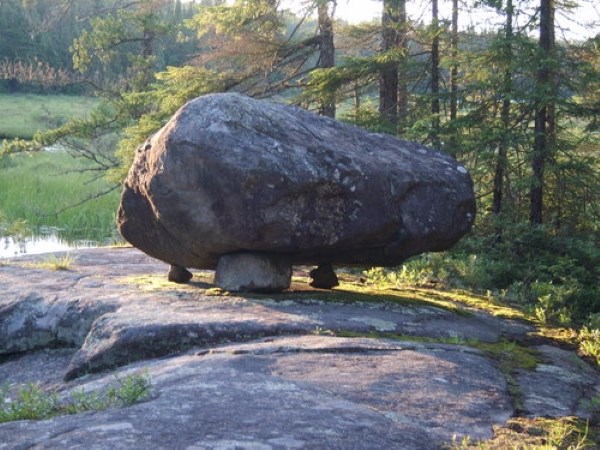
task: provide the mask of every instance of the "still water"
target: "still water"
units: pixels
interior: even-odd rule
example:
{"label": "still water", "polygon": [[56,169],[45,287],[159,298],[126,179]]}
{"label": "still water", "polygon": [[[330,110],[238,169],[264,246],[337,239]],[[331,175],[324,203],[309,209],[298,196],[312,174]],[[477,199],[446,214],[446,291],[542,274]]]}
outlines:
{"label": "still water", "polygon": [[23,238],[15,238],[10,236],[0,237],[0,258],[10,258],[25,255],[37,254],[69,250],[77,248],[89,248],[97,246],[96,242],[83,240],[70,242],[60,239],[57,235],[52,234],[41,236],[34,236]]}

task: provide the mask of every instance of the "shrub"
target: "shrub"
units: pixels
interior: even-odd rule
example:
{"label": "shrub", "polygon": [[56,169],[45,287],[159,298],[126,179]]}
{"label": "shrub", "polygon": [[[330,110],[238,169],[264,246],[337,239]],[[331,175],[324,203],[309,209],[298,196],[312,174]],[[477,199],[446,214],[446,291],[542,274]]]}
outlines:
{"label": "shrub", "polygon": [[596,284],[600,274],[600,248],[590,239],[556,235],[543,227],[532,228],[518,225],[505,230],[505,236],[511,236],[511,239],[498,240],[494,237],[470,236],[464,239],[453,250],[443,253],[425,254],[412,258],[400,267],[392,270],[373,269],[364,273],[372,282],[392,284],[439,284],[449,287],[467,288],[482,292],[492,292],[499,298],[532,313],[541,323],[558,323],[562,325],[584,325],[591,315],[600,314],[600,287]]}

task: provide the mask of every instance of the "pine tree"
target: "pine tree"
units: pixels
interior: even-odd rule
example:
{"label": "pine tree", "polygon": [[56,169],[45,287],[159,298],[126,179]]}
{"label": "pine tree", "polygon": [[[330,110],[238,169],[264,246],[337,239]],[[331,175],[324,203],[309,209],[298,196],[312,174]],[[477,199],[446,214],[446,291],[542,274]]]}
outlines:
{"label": "pine tree", "polygon": [[440,148],[440,59],[440,40],[439,31],[440,33],[439,21],[438,0],[432,0],[432,21],[431,25],[433,36],[432,35],[431,52],[431,124],[430,137],[433,147]]}
{"label": "pine tree", "polygon": [[399,0],[383,0],[381,52],[386,55],[386,60],[380,71],[379,92],[379,113],[387,122],[395,127],[398,122],[398,61],[396,55],[399,48],[399,37],[398,30],[400,18],[399,12]]}
{"label": "pine tree", "polygon": [[529,219],[532,224],[537,225],[542,224],[543,220],[545,172],[548,160],[550,158],[555,138],[555,106],[554,102],[555,92],[555,85],[553,71],[555,52],[555,42],[554,19],[555,7],[554,0],[540,0],[539,49],[539,66],[536,78],[536,101],[534,150],[531,158],[532,178],[530,190],[530,206]]}
{"label": "pine tree", "polygon": [[[513,17],[514,9],[512,0],[507,0],[505,11],[506,16],[505,21],[505,41],[503,46],[504,76],[502,90],[503,99],[502,104],[501,117],[503,132],[498,144],[498,155],[495,167],[493,190],[492,211],[495,216],[499,217],[502,211],[502,207],[504,186],[504,179],[506,170],[511,121],[510,112],[512,92],[512,81],[513,75],[511,67],[511,63],[513,56],[512,48],[513,30]],[[497,229],[497,233],[500,237],[501,230]]]}
{"label": "pine tree", "polygon": [[[333,8],[330,9],[330,0],[320,0],[317,5],[318,17],[319,39],[319,57],[317,67],[323,69],[335,67],[335,51],[333,25]],[[323,100],[319,108],[319,114],[335,118],[336,111],[335,92],[323,93]]]}

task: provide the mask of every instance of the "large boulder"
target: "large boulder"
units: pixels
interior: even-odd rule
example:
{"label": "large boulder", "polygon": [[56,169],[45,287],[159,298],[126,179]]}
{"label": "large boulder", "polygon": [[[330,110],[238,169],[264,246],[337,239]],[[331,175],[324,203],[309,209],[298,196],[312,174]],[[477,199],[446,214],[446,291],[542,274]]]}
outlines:
{"label": "large boulder", "polygon": [[202,269],[215,269],[222,254],[259,253],[271,257],[283,256],[293,264],[322,263],[348,265],[397,265],[413,254],[448,249],[469,230],[475,217],[475,204],[472,183],[466,169],[449,156],[417,144],[382,134],[375,134],[295,107],[253,99],[236,94],[214,94],[197,98],[184,105],[164,127],[139,148],[125,183],[118,215],[118,226],[125,239],[148,254],[172,265]]}

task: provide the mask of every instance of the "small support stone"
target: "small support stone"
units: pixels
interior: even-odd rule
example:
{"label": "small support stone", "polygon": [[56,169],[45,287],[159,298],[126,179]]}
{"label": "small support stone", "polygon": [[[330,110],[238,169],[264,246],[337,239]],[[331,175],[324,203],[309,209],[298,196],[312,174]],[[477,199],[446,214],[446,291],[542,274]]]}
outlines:
{"label": "small support stone", "polygon": [[277,254],[257,253],[233,253],[224,255],[219,258],[215,274],[214,283],[225,290],[232,291],[278,292],[290,287],[292,268],[289,257]]}
{"label": "small support stone", "polygon": [[330,289],[340,284],[331,263],[320,263],[316,269],[311,270],[309,274],[312,279],[310,286],[317,288],[326,289]]}
{"label": "small support stone", "polygon": [[175,265],[171,265],[168,274],[168,280],[172,282],[179,283],[186,283],[190,281],[193,276],[193,274],[185,268],[181,266]]}

